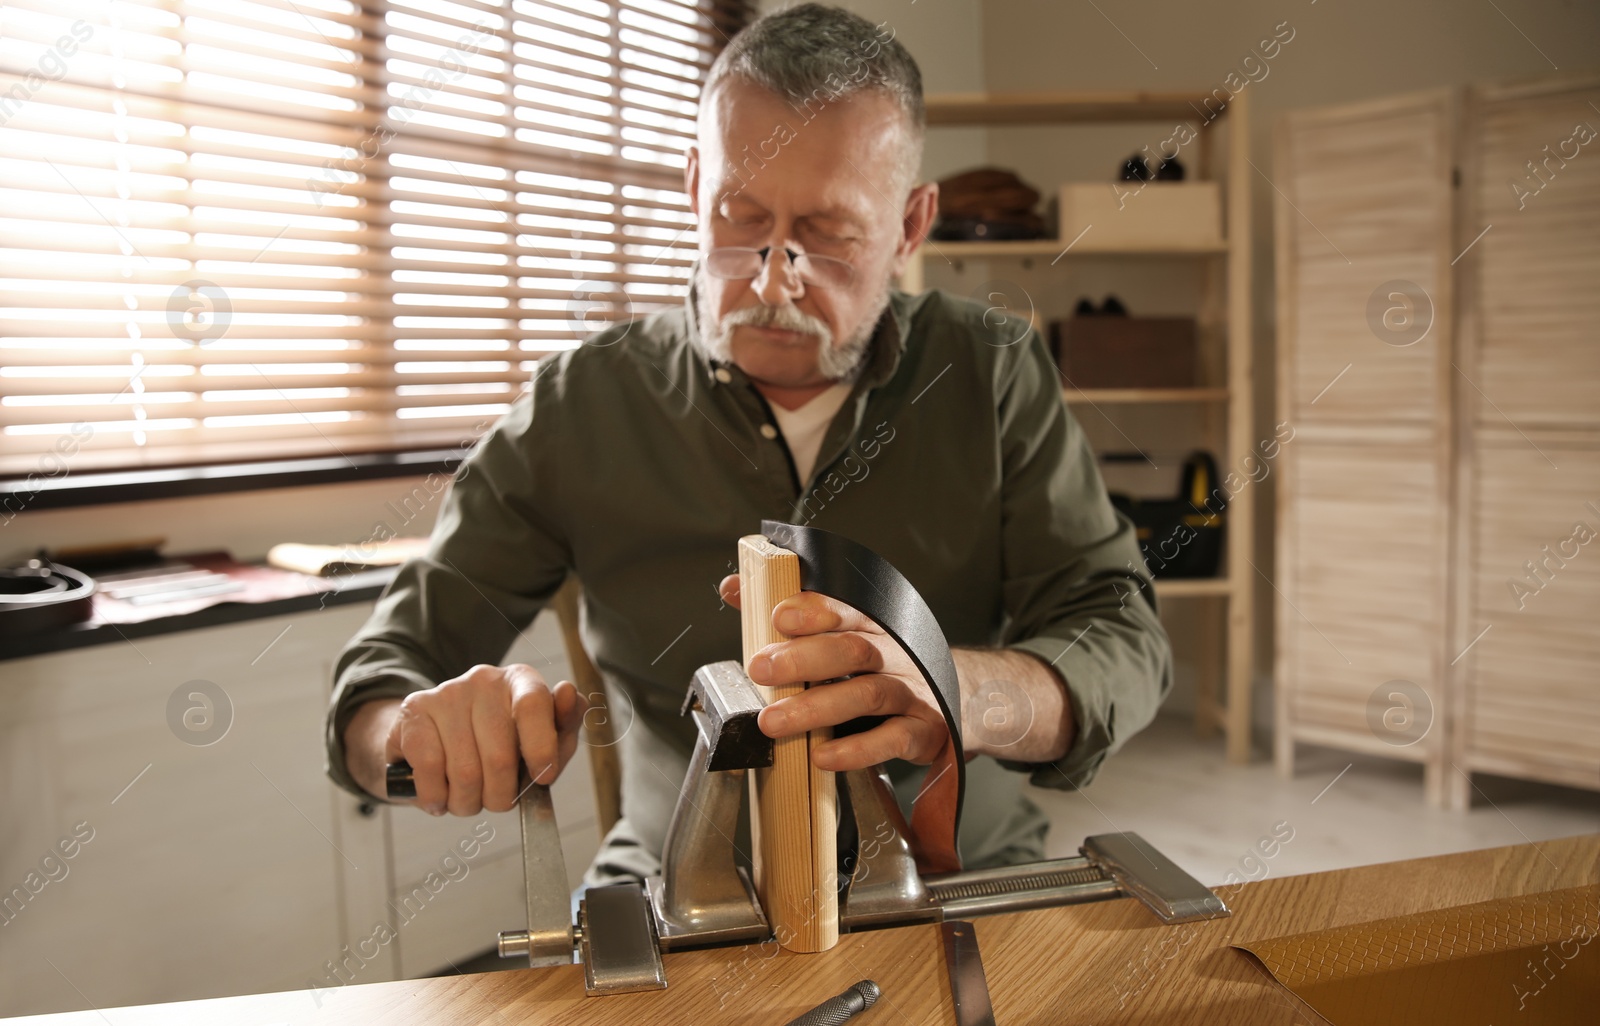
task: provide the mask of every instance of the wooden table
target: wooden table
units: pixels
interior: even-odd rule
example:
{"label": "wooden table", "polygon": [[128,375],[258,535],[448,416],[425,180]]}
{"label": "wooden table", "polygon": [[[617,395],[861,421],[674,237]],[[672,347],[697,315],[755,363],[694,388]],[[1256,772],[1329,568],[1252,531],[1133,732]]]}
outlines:
{"label": "wooden table", "polygon": [[[1251,883],[1217,890],[1235,912],[1229,919],[1163,927],[1141,903],[1128,899],[978,919],[977,932],[999,1026],[1143,1023],[1315,1024],[1321,1021],[1231,944],[1516,895],[1600,883],[1600,834]],[[179,1026],[222,1023],[251,1026],[285,1023],[431,1026],[610,1023],[777,1026],[862,978],[876,979],[885,993],[878,1005],[851,1022],[862,1026],[953,1025],[949,988],[935,927],[923,926],[847,935],[828,953],[795,956],[770,945],[666,954],[669,989],[651,993],[586,999],[581,966],[496,973],[232,998],[13,1019],[41,1026]]]}

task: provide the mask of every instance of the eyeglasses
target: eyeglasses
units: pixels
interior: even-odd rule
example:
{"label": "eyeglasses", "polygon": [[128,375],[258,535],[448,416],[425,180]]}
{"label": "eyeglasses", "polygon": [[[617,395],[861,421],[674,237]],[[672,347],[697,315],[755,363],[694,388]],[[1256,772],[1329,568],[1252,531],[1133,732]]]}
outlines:
{"label": "eyeglasses", "polygon": [[[819,288],[841,288],[849,286],[855,279],[855,267],[842,259],[797,252],[783,246],[782,250],[803,284]],[[757,249],[746,247],[724,247],[713,249],[706,254],[704,263],[708,273],[719,278],[729,280],[748,280],[758,277],[773,247]]]}

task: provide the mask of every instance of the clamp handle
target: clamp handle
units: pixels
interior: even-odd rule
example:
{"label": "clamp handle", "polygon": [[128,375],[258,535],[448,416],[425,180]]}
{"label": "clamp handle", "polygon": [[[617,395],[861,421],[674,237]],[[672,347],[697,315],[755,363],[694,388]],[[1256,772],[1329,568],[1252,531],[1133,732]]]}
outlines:
{"label": "clamp handle", "polygon": [[[571,964],[575,938],[571,914],[570,894],[562,849],[549,786],[533,784],[523,770],[519,800],[526,899],[527,929],[503,932],[498,946],[503,957],[527,956],[530,967]],[[391,800],[417,797],[412,767],[403,759],[385,766],[386,794]]]}
{"label": "clamp handle", "polygon": [[408,762],[402,759],[387,765],[385,770],[386,786],[386,794],[389,799],[413,799],[417,796],[412,768]]}

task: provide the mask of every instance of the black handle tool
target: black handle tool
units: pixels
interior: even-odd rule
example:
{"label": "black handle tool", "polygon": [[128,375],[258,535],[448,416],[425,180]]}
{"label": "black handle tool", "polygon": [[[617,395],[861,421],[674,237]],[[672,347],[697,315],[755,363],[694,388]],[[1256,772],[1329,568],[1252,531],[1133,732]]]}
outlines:
{"label": "black handle tool", "polygon": [[386,794],[389,799],[409,799],[417,797],[412,768],[404,759],[386,765]]}

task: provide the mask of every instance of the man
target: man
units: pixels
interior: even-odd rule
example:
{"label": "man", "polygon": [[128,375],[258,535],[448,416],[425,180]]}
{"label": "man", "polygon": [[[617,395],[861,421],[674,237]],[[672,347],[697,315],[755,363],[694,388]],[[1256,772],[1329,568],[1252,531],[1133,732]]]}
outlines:
{"label": "man", "polygon": [[[1057,375],[1038,337],[979,305],[934,292],[913,298],[889,289],[935,216],[937,186],[915,184],[924,131],[920,72],[890,33],[842,10],[807,4],[762,17],[732,41],[709,75],[685,181],[700,231],[700,261],[686,307],[608,330],[541,365],[528,395],[487,435],[457,477],[425,556],[406,565],[341,658],[328,726],[329,772],[343,787],[383,797],[383,764],[403,757],[412,764],[421,808],[464,816],[513,806],[520,763],[548,784],[575,753],[584,704],[568,681],[550,688],[530,667],[494,665],[570,571],[585,587],[585,647],[635,718],[622,737],[623,815],[589,872],[589,883],[654,872],[693,740],[692,724],[676,712],[695,668],[740,653],[734,543],[766,517],[809,524],[855,538],[898,566],[928,602],[955,650],[969,758],[968,788],[959,848],[968,867],[1042,858],[1046,820],[1022,795],[1023,769],[1041,786],[1081,787],[1110,750],[1150,720],[1170,684],[1170,654],[1130,525],[1112,511],[1083,435],[1062,404]],[[758,684],[832,680],[764,710],[759,726],[775,738],[871,715],[888,717],[876,728],[817,746],[815,765],[837,771],[889,761],[903,803],[946,738],[941,713],[906,657],[860,613],[805,592],[777,608],[774,626],[794,639],[758,652],[747,668]]]}

